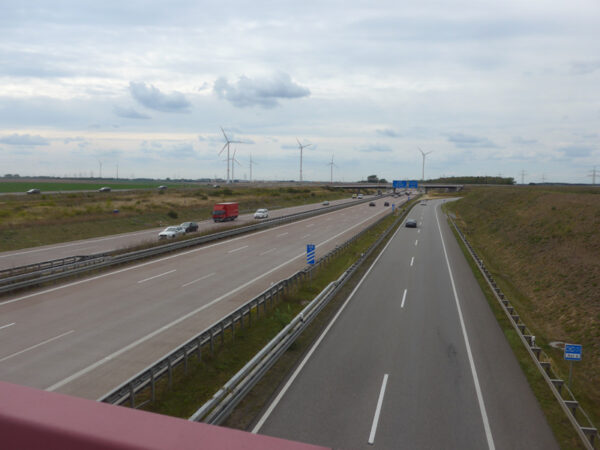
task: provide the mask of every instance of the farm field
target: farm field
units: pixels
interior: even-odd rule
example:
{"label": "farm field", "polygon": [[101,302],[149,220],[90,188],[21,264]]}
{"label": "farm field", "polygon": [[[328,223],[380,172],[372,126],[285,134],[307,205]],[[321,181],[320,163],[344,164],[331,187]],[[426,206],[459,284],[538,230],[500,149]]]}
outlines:
{"label": "farm field", "polygon": [[215,188],[205,186],[187,189],[170,189],[161,192],[154,189],[102,193],[94,191],[88,192],[72,192],[48,195],[14,195],[0,196],[0,251],[13,250],[152,228],[190,220],[200,221],[210,218],[214,203],[226,201],[237,201],[240,205],[240,213],[252,212],[259,208],[274,209],[349,197],[351,193],[322,187],[285,187],[271,188],[249,187]]}
{"label": "farm field", "polygon": [[580,187],[515,186],[511,187],[494,187],[466,188],[463,199],[447,204],[448,209],[456,214],[458,223],[483,259],[502,289],[513,304],[528,327],[534,331],[536,341],[553,360],[553,367],[558,367],[563,379],[568,380],[569,368],[563,357],[563,350],[549,346],[552,341],[583,344],[583,359],[573,367],[573,390],[577,398],[596,424],[600,422],[600,189]]}
{"label": "farm field", "polygon": [[47,192],[80,191],[93,191],[105,186],[109,186],[113,189],[153,189],[163,184],[169,187],[185,187],[194,186],[190,184],[150,182],[122,182],[117,180],[89,181],[74,181],[70,180],[58,181],[42,181],[38,179],[25,179],[21,181],[0,181],[0,193],[23,193],[30,189],[35,188],[40,189],[42,193]]}

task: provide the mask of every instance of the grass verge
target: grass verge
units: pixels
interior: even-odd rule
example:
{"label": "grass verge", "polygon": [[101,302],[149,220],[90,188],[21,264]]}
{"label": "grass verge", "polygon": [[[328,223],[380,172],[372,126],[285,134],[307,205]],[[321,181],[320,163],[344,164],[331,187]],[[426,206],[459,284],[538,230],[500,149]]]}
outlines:
{"label": "grass verge", "polygon": [[483,292],[495,317],[515,355],[520,366],[550,426],[561,449],[585,449],[569,420],[565,415],[553,394],[522,343],[518,334],[507,317],[490,288],[452,224],[449,225]]}
{"label": "grass verge", "polygon": [[[295,292],[286,296],[272,309],[258,321],[253,321],[252,328],[237,329],[234,336],[229,333],[225,335],[224,343],[211,354],[204,355],[200,361],[196,358],[190,359],[187,372],[180,366],[173,372],[173,388],[169,388],[164,378],[157,386],[157,400],[153,403],[147,403],[143,409],[163,414],[186,418],[190,416],[286,325],[293,317],[329,283],[337,278],[363,253],[375,242],[382,232],[390,226],[397,216],[391,215],[361,237],[321,268],[311,281],[304,284]],[[289,349],[281,360],[269,372],[265,378],[242,403],[230,419],[228,425],[240,428],[245,428],[261,408],[272,391],[288,372],[290,367],[302,354],[329,316],[347,292],[348,286],[352,284],[352,279],[311,325]],[[139,395],[139,402],[144,400]]]}

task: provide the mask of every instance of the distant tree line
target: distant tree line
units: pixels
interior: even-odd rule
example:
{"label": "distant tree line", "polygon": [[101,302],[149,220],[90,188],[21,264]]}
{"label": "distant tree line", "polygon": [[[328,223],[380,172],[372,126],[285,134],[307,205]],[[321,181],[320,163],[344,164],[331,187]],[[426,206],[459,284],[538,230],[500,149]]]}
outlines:
{"label": "distant tree line", "polygon": [[489,176],[460,176],[458,177],[443,177],[435,179],[427,180],[426,183],[430,183],[435,184],[439,183],[442,184],[480,184],[503,185],[513,185],[517,183],[513,177]]}

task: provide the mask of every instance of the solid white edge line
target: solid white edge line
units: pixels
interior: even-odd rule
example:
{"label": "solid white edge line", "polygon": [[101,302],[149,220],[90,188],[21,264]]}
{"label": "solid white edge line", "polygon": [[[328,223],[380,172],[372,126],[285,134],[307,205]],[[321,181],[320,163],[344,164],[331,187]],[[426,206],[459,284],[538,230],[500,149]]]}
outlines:
{"label": "solid white edge line", "polygon": [[437,209],[436,207],[435,213],[444,253],[450,277],[453,293],[459,317],[461,327],[474,383],[483,423],[489,450],[494,450],[495,447],[491,430],[489,423],[487,414],[477,373],[470,345],[457,292],[450,264],[438,216]]}
{"label": "solid white edge line", "polygon": [[147,281],[167,275],[176,271],[176,269],[174,269],[157,275],[141,280],[137,281],[138,285],[140,283],[143,283]]}
{"label": "solid white edge line", "polygon": [[381,410],[386,388],[388,378],[388,374],[384,374],[383,381],[380,390],[379,396],[375,413],[368,441],[370,445],[374,444],[375,436]]}
{"label": "solid white edge line", "polygon": [[242,250],[249,247],[248,246],[248,245],[244,246],[243,246],[239,248],[233,249],[228,251],[228,254],[236,252]]}
{"label": "solid white edge line", "polygon": [[344,310],[373,268],[377,263],[397,234],[401,228],[400,226],[369,268],[330,322],[293,373],[259,420],[250,433],[257,434],[278,404],[298,375],[310,358],[333,325]]}
{"label": "solid white edge line", "polygon": [[[190,312],[142,337],[135,341],[73,374],[45,389],[47,391],[53,391],[86,374],[108,361],[119,356],[129,350],[150,339],[173,326],[178,324],[201,311],[217,303],[231,295],[245,288],[256,281],[269,275],[295,260],[305,256],[305,251],[251,280],[201,306]],[[381,213],[377,213],[357,223],[334,236],[317,245],[323,245],[333,240],[352,229],[357,227],[379,215]]]}
{"label": "solid white edge line", "polygon": [[411,259],[410,265],[412,268],[414,261],[414,255]]}
{"label": "solid white edge line", "polygon": [[211,273],[209,274],[208,274],[199,278],[187,283],[184,284],[180,287],[186,287],[195,283],[203,280],[215,275],[217,273]]}
{"label": "solid white edge line", "polygon": [[13,323],[8,324],[6,325],[0,326],[0,329],[3,329],[9,327],[13,325],[15,325],[14,321]]}
{"label": "solid white edge line", "polygon": [[48,343],[65,336],[74,332],[76,330],[71,330],[67,332],[66,332],[54,337],[29,347],[25,349],[4,357],[0,359],[0,362],[3,362],[11,358],[36,348]]}
{"label": "solid white edge line", "polygon": [[405,289],[403,295],[401,303],[401,308],[403,308],[405,303],[407,293],[407,289]]}

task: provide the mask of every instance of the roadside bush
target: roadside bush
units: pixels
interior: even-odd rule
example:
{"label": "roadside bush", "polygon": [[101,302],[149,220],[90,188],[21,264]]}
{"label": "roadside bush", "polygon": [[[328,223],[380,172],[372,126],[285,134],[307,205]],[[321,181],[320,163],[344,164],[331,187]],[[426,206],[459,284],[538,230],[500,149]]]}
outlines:
{"label": "roadside bush", "polygon": [[170,210],[167,214],[170,218],[174,219],[178,218],[178,213],[176,211],[172,210]]}

